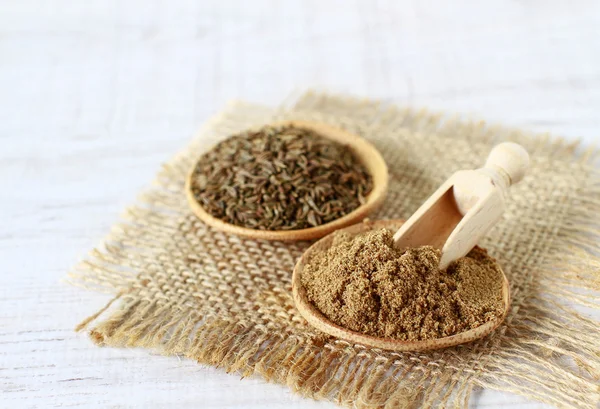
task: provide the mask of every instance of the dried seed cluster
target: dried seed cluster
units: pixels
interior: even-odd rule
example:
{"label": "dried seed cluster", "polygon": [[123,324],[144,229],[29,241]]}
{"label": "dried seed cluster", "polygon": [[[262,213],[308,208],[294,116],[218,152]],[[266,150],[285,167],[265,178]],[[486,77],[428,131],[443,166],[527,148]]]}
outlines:
{"label": "dried seed cluster", "polygon": [[372,179],[365,168],[352,153],[348,147],[320,136],[311,130],[292,126],[265,127],[257,131],[247,132],[226,139],[202,156],[194,169],[191,188],[198,203],[212,216],[236,225],[261,230],[291,230],[307,228],[330,222],[349,213],[362,204],[372,188]]}

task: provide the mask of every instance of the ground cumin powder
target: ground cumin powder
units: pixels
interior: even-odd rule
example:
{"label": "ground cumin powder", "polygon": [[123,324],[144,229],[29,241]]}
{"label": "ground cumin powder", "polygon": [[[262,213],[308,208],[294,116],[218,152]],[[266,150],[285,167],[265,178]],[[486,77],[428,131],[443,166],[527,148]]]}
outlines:
{"label": "ground cumin powder", "polygon": [[348,329],[375,336],[406,340],[420,340],[444,337],[477,327],[502,314],[502,274],[495,260],[489,256],[485,250],[477,247],[466,256],[454,262],[444,272],[438,269],[440,251],[428,246],[400,251],[393,247],[392,231],[381,229],[352,237],[345,233],[338,233],[328,251],[315,254],[305,267],[302,276],[302,283],[306,290],[309,299],[328,319]]}

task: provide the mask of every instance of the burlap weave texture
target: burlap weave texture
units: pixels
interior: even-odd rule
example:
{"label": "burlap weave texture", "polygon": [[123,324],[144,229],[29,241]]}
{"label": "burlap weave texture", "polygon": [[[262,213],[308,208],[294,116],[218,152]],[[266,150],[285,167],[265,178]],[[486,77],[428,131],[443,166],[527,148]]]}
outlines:
{"label": "burlap weave texture", "polygon": [[[559,407],[595,408],[600,401],[600,324],[579,311],[583,308],[600,309],[600,259],[596,256],[600,224],[600,180],[593,166],[594,152],[575,153],[575,147],[559,140],[475,122],[399,108],[382,103],[310,92],[275,110],[244,103],[233,104],[204,128],[191,144],[162,168],[155,181],[126,212],[102,245],[71,273],[72,280],[93,289],[115,292],[111,303],[78,326],[89,331],[93,340],[101,345],[148,347],[166,354],[177,354],[246,375],[258,374],[271,381],[281,383],[306,396],[334,401],[343,405],[368,408],[417,407],[467,405],[473,386],[514,392]],[[455,170],[480,167],[493,145],[506,139],[523,144],[533,158],[528,176],[513,188],[505,216],[481,244],[499,260],[511,284],[512,306],[505,323],[489,337],[465,345],[428,353],[397,353],[368,348],[327,337],[311,328],[296,311],[291,296],[291,275],[295,262],[310,242],[288,243],[247,240],[213,230],[196,219],[187,206],[183,190],[185,176],[195,159],[214,142],[251,126],[282,119],[298,119],[324,122],[350,130],[370,140],[382,152],[390,171],[390,188],[384,205],[372,218],[406,218]]]}

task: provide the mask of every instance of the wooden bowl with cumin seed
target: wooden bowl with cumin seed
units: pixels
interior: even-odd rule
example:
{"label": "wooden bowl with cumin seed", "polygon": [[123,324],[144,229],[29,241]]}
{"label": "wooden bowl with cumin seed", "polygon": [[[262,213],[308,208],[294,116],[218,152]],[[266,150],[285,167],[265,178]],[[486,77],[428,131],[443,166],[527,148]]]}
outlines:
{"label": "wooden bowl with cumin seed", "polygon": [[194,214],[205,223],[214,228],[225,232],[253,239],[288,241],[319,239],[336,230],[356,223],[362,220],[381,205],[385,197],[388,186],[388,173],[387,166],[382,156],[373,145],[366,140],[350,132],[322,123],[303,121],[282,121],[269,124],[267,126],[278,127],[291,127],[309,130],[322,137],[347,147],[355,158],[362,164],[372,180],[372,187],[370,192],[365,196],[362,204],[343,216],[323,224],[307,228],[284,230],[266,230],[246,227],[227,222],[210,214],[198,201],[193,190],[195,172],[199,162],[194,164],[187,176],[185,186],[186,197],[189,205]]}

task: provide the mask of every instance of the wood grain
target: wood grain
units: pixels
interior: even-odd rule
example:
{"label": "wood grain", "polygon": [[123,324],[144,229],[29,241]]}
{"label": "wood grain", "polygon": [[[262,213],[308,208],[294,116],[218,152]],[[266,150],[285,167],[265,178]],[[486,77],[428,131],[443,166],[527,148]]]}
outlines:
{"label": "wood grain", "polygon": [[[77,322],[103,305],[109,297],[86,292],[58,282],[73,263],[104,235],[120,211],[151,178],[162,161],[182,147],[200,124],[234,97],[275,105],[292,91],[312,86],[431,108],[470,113],[525,128],[583,138],[588,144],[596,141],[600,126],[600,5],[592,0],[575,2],[547,1],[450,2],[329,0],[287,1],[182,0],[177,2],[129,0],[120,2],[59,0],[0,0],[0,261],[0,407],[111,407],[330,408],[334,405],[303,401],[281,387],[255,379],[245,380],[183,360],[155,356],[147,351],[100,349],[72,331]],[[474,393],[474,407],[543,407],[514,396],[485,391]]]}

